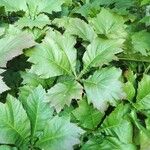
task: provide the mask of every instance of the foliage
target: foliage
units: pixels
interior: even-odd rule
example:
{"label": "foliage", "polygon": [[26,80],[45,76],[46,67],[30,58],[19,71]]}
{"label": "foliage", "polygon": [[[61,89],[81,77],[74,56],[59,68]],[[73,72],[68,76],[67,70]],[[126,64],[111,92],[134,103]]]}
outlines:
{"label": "foliage", "polygon": [[63,150],[106,150],[110,149],[115,150],[150,150],[150,44],[150,0],[21,0],[0,0],[0,150],[58,150],[61,148]]}

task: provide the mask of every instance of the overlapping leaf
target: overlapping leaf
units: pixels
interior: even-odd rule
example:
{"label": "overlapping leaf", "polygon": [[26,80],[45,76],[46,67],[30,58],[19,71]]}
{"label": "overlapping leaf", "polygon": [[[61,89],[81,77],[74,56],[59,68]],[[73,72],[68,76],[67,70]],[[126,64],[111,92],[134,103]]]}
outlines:
{"label": "overlapping leaf", "polygon": [[121,40],[109,40],[98,39],[94,40],[87,48],[87,51],[85,52],[83,57],[84,69],[83,73],[87,71],[89,68],[94,67],[98,67],[104,65],[102,64],[107,64],[111,61],[115,59],[116,59],[115,53],[116,54],[117,54],[121,52],[122,52],[121,45],[123,41]]}
{"label": "overlapping leaf", "polygon": [[67,35],[63,35],[56,31],[54,31],[50,30],[45,39],[43,40],[42,44],[38,44],[31,52],[29,55],[30,56],[29,61],[33,63],[32,67],[30,71],[32,73],[34,73],[44,78],[46,78],[63,75],[67,74],[70,75],[75,74],[76,58],[76,50],[74,47],[75,43],[76,43],[75,39],[71,36]]}
{"label": "overlapping leaf", "polygon": [[75,35],[81,38],[86,41],[90,41],[90,42],[94,40],[96,37],[97,36],[92,27],[84,21],[78,18],[69,18],[65,17],[60,19],[55,19],[53,22],[53,23],[58,25],[59,27],[63,27],[67,30],[64,32],[71,35]]}
{"label": "overlapping leaf", "polygon": [[39,148],[44,149],[59,150],[61,147],[61,150],[66,150],[66,148],[70,150],[73,150],[73,146],[76,144],[80,143],[79,138],[80,134],[82,134],[84,133],[83,130],[76,126],[76,125],[69,122],[69,119],[57,117],[57,116],[50,121],[48,123],[45,127],[43,136],[42,136],[36,144]]}
{"label": "overlapping leaf", "polygon": [[141,32],[134,33],[132,36],[132,41],[133,47],[135,51],[135,52],[139,52],[143,55],[148,56],[150,53],[150,42],[149,41],[150,37],[150,33],[149,33],[145,31],[139,31]]}
{"label": "overlapping leaf", "polygon": [[100,122],[103,116],[100,111],[99,111],[92,106],[87,103],[86,100],[80,100],[78,104],[80,106],[74,110],[73,111],[73,115],[75,116],[78,121],[79,119],[79,124],[85,128],[92,129],[94,129]]}
{"label": "overlapping leaf", "polygon": [[149,101],[150,95],[150,91],[149,87],[150,83],[150,76],[148,75],[144,75],[143,79],[142,79],[140,83],[139,81],[138,92],[137,96],[136,99],[137,97],[136,105],[138,109],[150,109],[150,99]]}
{"label": "overlapping leaf", "polygon": [[25,144],[26,145],[29,140],[28,138],[30,134],[30,123],[25,111],[22,106],[20,102],[11,96],[10,95],[7,97],[7,101],[6,104],[4,104],[0,103],[0,140],[1,144],[13,144],[19,147]]}
{"label": "overlapping leaf", "polygon": [[42,131],[45,127],[47,120],[50,120],[48,119],[52,118],[53,109],[50,108],[48,104],[48,103],[44,102],[46,101],[46,93],[44,89],[40,86],[38,86],[38,87],[31,92],[30,93],[32,94],[29,94],[28,98],[27,98],[25,103],[27,103],[23,106],[25,106],[26,110],[27,113],[31,123],[31,133],[32,137],[36,137],[39,133],[39,132],[43,132]]}
{"label": "overlapping leaf", "polygon": [[116,101],[116,100],[120,100],[126,97],[122,89],[122,86],[120,81],[119,80],[119,79],[121,75],[121,70],[114,68],[105,68],[100,70],[99,70],[94,73],[94,74],[84,81],[84,84],[85,90],[87,94],[87,98],[89,103],[93,103],[94,107],[98,109],[102,112],[103,112],[107,109],[108,105],[108,103],[114,105],[115,105]]}
{"label": "overlapping leaf", "polygon": [[94,28],[97,33],[98,34],[102,34],[108,37],[108,38],[115,39],[121,39],[119,38],[124,39],[126,37],[126,33],[125,28],[124,21],[122,17],[112,13],[112,12],[106,9],[102,9],[100,13],[97,16],[97,17],[91,19],[90,21]]}
{"label": "overlapping leaf", "polygon": [[70,80],[71,81],[67,81],[63,83],[58,83],[53,87],[49,90],[48,89],[47,99],[50,103],[50,105],[55,107],[56,111],[58,112],[62,109],[63,109],[65,105],[71,106],[70,105],[70,104],[73,98],[74,99],[81,99],[82,95],[82,87],[78,82]]}
{"label": "overlapping leaf", "polygon": [[23,53],[23,49],[29,48],[35,45],[35,41],[34,41],[32,36],[31,35],[27,33],[21,32],[22,33],[18,33],[15,35],[7,34],[5,37],[0,39],[0,67],[6,67],[6,65],[7,61],[8,61],[17,56]]}

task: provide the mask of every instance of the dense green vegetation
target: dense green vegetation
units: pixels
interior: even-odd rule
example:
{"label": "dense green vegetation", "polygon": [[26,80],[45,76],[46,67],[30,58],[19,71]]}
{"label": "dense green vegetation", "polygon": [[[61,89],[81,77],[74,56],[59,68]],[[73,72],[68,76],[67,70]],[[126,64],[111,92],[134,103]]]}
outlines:
{"label": "dense green vegetation", "polygon": [[100,150],[150,150],[150,0],[0,0],[0,150]]}

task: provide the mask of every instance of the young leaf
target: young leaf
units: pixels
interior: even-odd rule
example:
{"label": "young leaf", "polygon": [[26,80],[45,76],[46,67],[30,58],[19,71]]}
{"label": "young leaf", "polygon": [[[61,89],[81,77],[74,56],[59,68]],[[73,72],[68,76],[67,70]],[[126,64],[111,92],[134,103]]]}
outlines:
{"label": "young leaf", "polygon": [[35,43],[32,37],[32,36],[27,33],[20,33],[16,35],[7,35],[3,38],[0,39],[0,67],[6,67],[6,65],[7,61],[8,61],[17,56],[21,54],[22,54],[22,50],[28,48],[29,48],[35,45]]}
{"label": "young leaf", "polygon": [[6,104],[4,104],[0,103],[0,143],[3,144],[13,144],[19,147],[26,143],[27,144],[30,133],[30,126],[29,119],[28,121],[27,115],[20,102],[16,99],[9,95],[8,95],[7,99]]}
{"label": "young leaf", "polygon": [[54,106],[57,112],[61,111],[61,109],[63,109],[66,103],[69,107],[72,100],[73,99],[81,99],[82,95],[82,87],[78,82],[74,81],[70,80],[72,81],[67,81],[63,83],[58,83],[53,87],[49,90],[48,91],[47,96],[47,100],[50,102],[51,106]]}
{"label": "young leaf", "polygon": [[32,91],[30,93],[26,101],[26,104],[24,105],[26,109],[26,111],[30,120],[31,124],[31,135],[32,137],[36,137],[40,131],[41,132],[44,129],[47,121],[48,120],[52,117],[53,110],[49,107],[48,103],[44,102],[46,101],[46,93],[44,89],[43,90],[42,86],[39,86]]}
{"label": "young leaf", "polygon": [[50,121],[48,123],[45,127],[43,136],[42,136],[36,144],[39,148],[43,149],[60,150],[61,147],[61,150],[66,150],[66,147],[69,150],[73,150],[73,146],[80,143],[79,136],[85,132],[74,124],[69,122],[71,121],[67,118],[64,118],[56,116]]}
{"label": "young leaf", "polygon": [[47,35],[45,39],[43,40],[42,44],[37,45],[28,55],[30,56],[29,61],[33,63],[35,63],[34,64],[29,72],[34,73],[44,78],[46,78],[68,74],[72,75],[73,72],[75,75],[76,57],[76,49],[74,48],[75,42],[76,44],[75,38],[72,37],[68,35],[63,35],[56,31],[54,31],[50,30]]}
{"label": "young leaf", "polygon": [[125,98],[125,95],[122,89],[122,86],[120,81],[119,80],[119,79],[121,75],[121,71],[120,69],[112,68],[103,68],[103,69],[96,71],[94,74],[84,81],[84,84],[85,90],[87,94],[87,98],[89,103],[93,103],[94,107],[98,109],[102,112],[104,112],[107,108],[109,103],[113,105],[115,105],[117,100],[119,100]]}
{"label": "young leaf", "polygon": [[99,124],[103,116],[101,112],[94,108],[85,101],[87,100],[80,100],[78,103],[79,107],[72,111],[73,115],[75,116],[77,120],[79,120],[80,125],[84,127],[84,128],[93,129]]}

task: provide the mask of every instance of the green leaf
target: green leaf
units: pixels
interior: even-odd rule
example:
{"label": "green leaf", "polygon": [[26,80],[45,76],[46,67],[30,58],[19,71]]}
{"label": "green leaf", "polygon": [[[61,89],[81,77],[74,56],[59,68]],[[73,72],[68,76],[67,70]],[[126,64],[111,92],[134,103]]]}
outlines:
{"label": "green leaf", "polygon": [[86,41],[90,41],[90,42],[94,40],[97,36],[92,27],[84,21],[78,18],[69,18],[65,17],[60,19],[55,19],[53,22],[53,23],[58,25],[59,27],[63,27],[67,30],[65,32],[66,34],[75,35],[81,38]]}
{"label": "green leaf", "polygon": [[139,21],[146,24],[146,26],[150,26],[150,16],[146,16]]}
{"label": "green leaf", "polygon": [[81,74],[84,73],[82,74],[86,73],[86,70],[87,72],[89,68],[94,67],[99,67],[100,65],[100,68],[103,64],[107,64],[113,60],[118,58],[114,55],[121,52],[122,52],[121,46],[122,42],[122,40],[109,40],[97,39],[93,41],[87,48],[86,52],[84,54],[83,58],[84,68]]}
{"label": "green leaf", "polygon": [[30,135],[30,126],[29,119],[28,121],[27,115],[20,102],[16,99],[9,95],[8,95],[7,99],[6,104],[4,104],[0,103],[0,143],[3,144],[14,144],[18,147],[22,146],[24,144],[26,145],[29,139],[28,138]]}
{"label": "green leaf", "polygon": [[124,21],[122,17],[118,15],[114,14],[110,11],[106,9],[103,8],[99,14],[98,13],[97,17],[91,19],[90,22],[93,26],[97,34],[102,34],[108,37],[108,38],[115,39],[124,39],[126,37],[126,33],[125,28]]}
{"label": "green leaf", "polygon": [[64,2],[64,0],[46,0],[42,1],[39,1],[41,2],[37,5],[38,7],[37,8],[37,12],[40,12],[38,13],[42,12],[51,14],[53,11],[56,12],[57,12],[61,11],[61,7]]}
{"label": "green leaf", "polygon": [[35,45],[35,43],[32,36],[30,34],[26,33],[22,33],[24,32],[14,35],[8,35],[8,34],[3,38],[0,39],[0,67],[6,67],[6,65],[7,61],[8,61],[17,56],[23,53],[22,50],[28,48],[29,48]]}
{"label": "green leaf", "polygon": [[116,109],[107,117],[106,118],[103,123],[101,127],[100,126],[100,131],[105,133],[107,136],[116,137],[123,143],[127,144],[132,143],[133,134],[133,130],[131,122],[127,119],[126,118],[126,114],[129,113],[129,105],[125,105],[122,104],[118,105]]}
{"label": "green leaf", "polygon": [[138,87],[137,95],[136,100],[137,98],[136,104],[135,106],[139,109],[141,110],[146,109],[150,109],[150,99],[149,101],[150,97],[150,87],[149,89],[150,81],[150,76],[148,75],[144,75],[142,80],[139,82]]}
{"label": "green leaf", "polygon": [[132,140],[133,136],[133,128],[131,122],[126,118],[126,114],[129,113],[129,105],[125,105],[121,104],[122,105],[118,105],[118,107],[108,116],[106,116],[106,118],[103,123],[99,129],[99,135],[97,132],[97,136],[95,136],[89,139],[87,143],[84,146],[83,144],[82,150],[106,150],[110,149],[115,150],[135,150],[137,149],[135,145],[134,145]]}
{"label": "green leaf", "polygon": [[[140,149],[143,150],[148,150],[150,147],[150,143],[149,139],[150,137],[141,130],[140,133]],[[148,117],[145,122],[146,126],[146,133],[150,133],[150,118],[148,114]]]}
{"label": "green leaf", "polygon": [[54,106],[57,112],[61,111],[61,109],[63,109],[65,105],[71,106],[70,105],[70,104],[73,98],[74,99],[81,99],[82,97],[82,87],[78,82],[70,80],[71,81],[67,81],[62,83],[58,83],[49,90],[48,91],[47,96],[47,100],[50,102],[51,106]]}
{"label": "green leaf", "polygon": [[122,85],[119,79],[121,75],[121,71],[120,69],[112,68],[103,68],[103,69],[96,71],[94,74],[84,81],[84,84],[85,90],[87,94],[87,98],[89,103],[93,103],[94,107],[98,109],[102,112],[103,112],[107,109],[108,105],[108,104],[115,105],[118,100],[125,98],[125,94],[122,89]]}
{"label": "green leaf", "polygon": [[18,99],[20,100],[24,107],[25,107],[26,103],[26,101],[31,91],[35,89],[35,87],[30,85],[31,86],[27,85],[25,85],[19,88],[19,98]]}
{"label": "green leaf", "polygon": [[65,75],[72,75],[73,72],[75,75],[76,57],[76,50],[74,47],[74,46],[76,42],[74,37],[67,35],[63,35],[60,33],[59,32],[50,30],[45,38],[41,44],[39,44],[26,55],[30,56],[29,61],[33,63],[32,67],[30,71],[32,73],[34,73],[38,75],[43,78],[47,78],[56,76]]}
{"label": "green leaf", "polygon": [[17,150],[17,148],[5,145],[1,145],[3,146],[0,146],[0,150]]}
{"label": "green leaf", "polygon": [[26,111],[30,120],[31,124],[31,135],[32,137],[36,137],[39,133],[40,132],[44,130],[47,120],[50,120],[48,119],[52,118],[53,110],[50,108],[48,103],[46,103],[46,93],[44,89],[40,86],[39,86],[32,91],[30,93],[26,101],[26,106],[25,104]]}
{"label": "green leaf", "polygon": [[133,145],[131,144],[127,144],[123,143],[116,138],[114,137],[109,137],[102,139],[99,137],[95,137],[91,139],[84,145],[83,146],[81,150],[107,150],[111,149],[112,150],[134,150],[138,149]]}
{"label": "green leaf", "polygon": [[101,112],[96,109],[92,108],[94,107],[90,105],[85,101],[87,100],[80,100],[78,103],[79,107],[72,111],[73,114],[79,122],[79,124],[85,128],[92,129],[96,128],[97,126],[100,122],[103,116]]}
{"label": "green leaf", "polygon": [[132,101],[133,97],[134,99],[135,93],[136,92],[134,87],[132,83],[128,81],[128,82],[125,83],[123,89],[124,87],[124,90],[126,94],[128,100],[131,101]]}
{"label": "green leaf", "polygon": [[149,137],[147,137],[141,130],[140,139],[140,150],[149,150],[150,148],[150,142]]}
{"label": "green leaf", "polygon": [[145,56],[150,55],[150,42],[149,41],[150,37],[150,33],[147,32],[143,30],[144,31],[136,32],[134,33],[131,38],[132,38],[132,42],[133,46],[135,52],[139,52],[143,55]]}
{"label": "green leaf", "polygon": [[141,3],[141,5],[149,4],[150,2],[150,0],[142,0]]}
{"label": "green leaf", "polygon": [[[9,90],[9,88],[5,83],[3,80],[3,77],[0,76],[0,94],[5,91]],[[0,69],[0,74],[1,74],[5,71],[3,69]]]}
{"label": "green leaf", "polygon": [[8,11],[12,11],[16,12],[22,10],[24,11],[27,10],[26,0],[21,0],[23,1],[17,0],[12,0],[14,1],[10,0],[1,0],[0,2],[0,6],[5,6],[5,10]]}
{"label": "green leaf", "polygon": [[22,72],[20,73],[22,78],[23,79],[22,84],[31,86],[36,87],[40,84],[41,85],[44,87],[51,86],[53,83],[55,79],[56,78],[44,79],[40,78],[35,74],[34,74],[27,72]]}
{"label": "green leaf", "polygon": [[0,27],[0,36],[4,35],[5,29],[4,27]]}
{"label": "green leaf", "polygon": [[39,140],[36,144],[39,148],[43,149],[60,150],[61,147],[61,150],[66,150],[66,147],[69,150],[73,150],[73,146],[80,143],[79,136],[85,132],[74,124],[72,122],[71,124],[69,119],[56,116],[50,121],[48,123],[45,127],[43,135],[41,136]]}
{"label": "green leaf", "polygon": [[73,13],[81,14],[83,16],[88,19],[88,17],[95,17],[100,10],[100,1],[98,0],[94,0],[93,2],[84,4],[84,5],[77,7],[74,8]]}
{"label": "green leaf", "polygon": [[29,27],[31,29],[35,28],[33,27],[39,27],[37,28],[42,29],[48,24],[50,24],[50,20],[49,20],[48,16],[44,15],[45,14],[41,14],[39,15],[34,19],[32,19],[28,17],[23,17],[18,20],[15,24],[16,26],[20,28]]}

